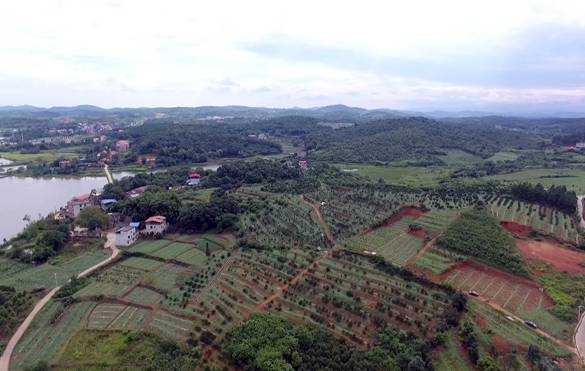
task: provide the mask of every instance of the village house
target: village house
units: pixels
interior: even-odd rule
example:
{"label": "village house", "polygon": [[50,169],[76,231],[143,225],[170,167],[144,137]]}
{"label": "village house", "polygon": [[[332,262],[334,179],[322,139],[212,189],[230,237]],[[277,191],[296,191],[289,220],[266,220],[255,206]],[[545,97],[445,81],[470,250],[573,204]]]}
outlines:
{"label": "village house", "polygon": [[143,186],[136,188],[129,191],[125,193],[126,197],[130,198],[134,198],[138,197],[144,193],[146,191],[147,187],[148,186]]}
{"label": "village house", "polygon": [[118,140],[115,145],[116,150],[119,152],[125,152],[129,150],[130,146],[130,145],[128,140]]}
{"label": "village house", "polygon": [[92,205],[92,198],[91,194],[85,194],[74,197],[68,202],[66,207],[67,211],[67,215],[72,218],[76,218],[82,210]]}
{"label": "village house", "polygon": [[156,156],[154,155],[145,155],[141,156],[138,156],[137,159],[137,163],[141,165],[145,165],[152,168],[153,167],[155,167],[156,163]]}
{"label": "village house", "polygon": [[152,216],[147,219],[144,223],[145,227],[143,233],[153,235],[162,235],[168,227],[165,216],[157,215],[156,216]]}
{"label": "village house", "polygon": [[120,228],[116,230],[116,246],[127,246],[131,245],[137,241],[138,235],[136,228],[129,225]]}
{"label": "village house", "polygon": [[189,172],[187,181],[186,182],[187,185],[190,186],[198,186],[200,183],[201,176],[199,173],[195,172]]}

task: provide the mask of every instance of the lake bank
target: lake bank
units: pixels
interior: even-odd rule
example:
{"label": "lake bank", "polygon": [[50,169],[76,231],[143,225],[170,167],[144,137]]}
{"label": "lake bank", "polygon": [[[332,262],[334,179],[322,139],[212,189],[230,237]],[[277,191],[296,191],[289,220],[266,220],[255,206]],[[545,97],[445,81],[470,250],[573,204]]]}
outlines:
{"label": "lake bank", "polygon": [[[0,178],[0,221],[0,243],[4,238],[9,239],[17,234],[28,224],[23,218],[27,216],[34,220],[47,215],[63,206],[74,196],[87,193],[94,189],[99,191],[107,182],[106,177],[68,177],[35,178],[27,177],[8,176]],[[126,173],[118,173],[113,175],[117,178],[132,174]]]}

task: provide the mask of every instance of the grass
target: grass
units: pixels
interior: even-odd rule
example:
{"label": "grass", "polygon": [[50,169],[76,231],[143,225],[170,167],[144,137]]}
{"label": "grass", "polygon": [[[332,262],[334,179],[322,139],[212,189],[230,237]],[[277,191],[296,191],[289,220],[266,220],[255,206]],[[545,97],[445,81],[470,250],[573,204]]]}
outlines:
{"label": "grass", "polygon": [[136,252],[145,254],[149,254],[154,252],[158,250],[164,246],[169,244],[172,242],[167,240],[162,239],[160,240],[153,240],[155,241],[150,240],[142,241],[136,244],[132,245],[129,249],[130,252]]}
{"label": "grass", "polygon": [[75,369],[160,369],[164,367],[171,369],[195,369],[195,365],[192,359],[185,358],[186,354],[179,348],[175,349],[167,344],[163,344],[162,339],[152,334],[139,334],[121,331],[82,330],[75,334],[61,353],[57,363],[58,368]]}
{"label": "grass", "polygon": [[175,260],[194,266],[199,267],[203,267],[209,259],[207,257],[201,250],[193,248],[180,255],[175,257]]}
{"label": "grass", "polygon": [[145,271],[151,271],[156,269],[160,267],[163,263],[156,260],[139,257],[131,257],[125,260],[121,264],[122,266],[127,267],[144,270]]}
{"label": "grass", "polygon": [[484,322],[486,326],[477,326],[484,338],[484,343],[491,342],[491,338],[495,335],[505,339],[506,341],[521,345],[526,348],[530,345],[535,345],[546,352],[556,356],[566,356],[571,353],[564,347],[562,347],[534,331],[523,323],[509,320],[502,314],[496,311],[488,306],[473,300],[468,302],[468,316],[472,319],[477,321],[480,317]]}
{"label": "grass", "polygon": [[192,244],[177,242],[171,244],[162,248],[151,254],[153,256],[161,258],[166,260],[171,259],[188,251],[195,248]]}
{"label": "grass", "polygon": [[445,343],[440,352],[437,352],[434,360],[433,365],[437,371],[462,371],[473,370],[473,367],[468,362],[465,355],[462,353],[459,342],[456,335],[452,333],[449,333]]}
{"label": "grass", "polygon": [[160,294],[152,290],[142,287],[135,287],[126,298],[128,300],[134,303],[145,305],[154,305],[159,303],[164,298]]}
{"label": "grass", "polygon": [[402,185],[407,186],[434,186],[438,185],[441,179],[446,178],[449,174],[449,170],[445,167],[409,167],[368,165],[358,164],[336,164],[336,166],[342,169],[349,170],[358,169],[353,173],[370,178],[373,182],[381,178],[388,184]]}

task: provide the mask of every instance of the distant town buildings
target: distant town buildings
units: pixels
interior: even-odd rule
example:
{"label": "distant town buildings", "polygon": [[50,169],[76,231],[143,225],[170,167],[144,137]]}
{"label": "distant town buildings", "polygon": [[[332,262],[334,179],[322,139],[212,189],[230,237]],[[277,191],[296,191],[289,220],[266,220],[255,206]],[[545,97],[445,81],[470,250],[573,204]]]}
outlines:
{"label": "distant town buildings", "polygon": [[116,150],[119,152],[125,152],[129,150],[130,146],[130,144],[128,140],[118,140],[115,145]]}

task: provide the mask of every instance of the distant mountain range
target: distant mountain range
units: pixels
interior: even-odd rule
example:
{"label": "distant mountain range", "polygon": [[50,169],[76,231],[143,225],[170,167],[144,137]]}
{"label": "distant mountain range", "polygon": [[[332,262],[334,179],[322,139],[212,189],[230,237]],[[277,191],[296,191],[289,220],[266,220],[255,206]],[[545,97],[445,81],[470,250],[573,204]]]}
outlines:
{"label": "distant mountain range", "polygon": [[409,111],[386,109],[368,109],[337,104],[327,106],[308,108],[276,108],[236,106],[162,107],[116,108],[108,109],[91,105],[81,105],[69,107],[61,107],[61,106],[46,108],[28,105],[12,106],[0,106],[0,116],[7,116],[57,117],[64,116],[80,117],[84,116],[95,117],[102,117],[114,115],[138,116],[162,114],[174,117],[206,118],[215,116],[226,117],[253,118],[262,118],[297,115],[310,117],[330,121],[366,121],[391,118],[414,116],[421,116],[438,119],[474,117],[502,116],[513,117],[553,117],[566,118],[585,117],[585,113],[574,112],[566,113],[503,114],[494,112],[472,111]]}

